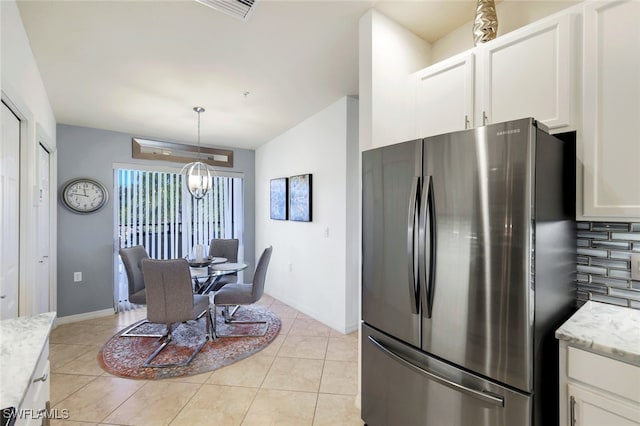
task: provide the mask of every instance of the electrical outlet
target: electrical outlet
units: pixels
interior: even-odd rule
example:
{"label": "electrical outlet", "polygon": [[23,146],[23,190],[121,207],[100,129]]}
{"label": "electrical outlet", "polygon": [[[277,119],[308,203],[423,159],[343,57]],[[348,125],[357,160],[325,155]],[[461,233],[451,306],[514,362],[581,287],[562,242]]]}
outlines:
{"label": "electrical outlet", "polygon": [[289,272],[292,272],[293,271],[293,267],[292,263],[289,263],[288,266]]}
{"label": "electrical outlet", "polygon": [[640,254],[635,254],[631,256],[631,279],[634,280],[640,281]]}
{"label": "electrical outlet", "polygon": [[82,280],[82,272],[74,272],[74,282],[81,282]]}

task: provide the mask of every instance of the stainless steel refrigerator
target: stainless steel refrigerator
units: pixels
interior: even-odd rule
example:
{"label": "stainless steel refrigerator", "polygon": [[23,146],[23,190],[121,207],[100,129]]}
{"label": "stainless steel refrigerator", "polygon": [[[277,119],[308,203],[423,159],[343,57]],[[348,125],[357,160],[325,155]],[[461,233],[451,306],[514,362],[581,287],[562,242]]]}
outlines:
{"label": "stainless steel refrigerator", "polygon": [[549,135],[535,119],[523,119],[398,144],[363,152],[362,378],[362,418],[368,426],[498,426],[553,425],[558,423],[558,353],[553,331],[572,314],[574,305],[575,249],[575,145],[569,136],[564,141]]}

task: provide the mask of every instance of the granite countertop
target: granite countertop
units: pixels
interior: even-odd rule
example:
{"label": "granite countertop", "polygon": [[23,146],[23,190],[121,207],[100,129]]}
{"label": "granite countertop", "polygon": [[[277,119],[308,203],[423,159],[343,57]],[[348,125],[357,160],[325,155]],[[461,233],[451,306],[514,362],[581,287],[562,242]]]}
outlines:
{"label": "granite countertop", "polygon": [[0,409],[11,407],[18,408],[31,381],[39,358],[46,343],[56,315],[54,311],[31,317],[20,317],[0,321]]}
{"label": "granite countertop", "polygon": [[567,341],[574,346],[583,347],[592,351],[640,366],[640,310],[591,301],[589,301],[555,332],[556,339]]}

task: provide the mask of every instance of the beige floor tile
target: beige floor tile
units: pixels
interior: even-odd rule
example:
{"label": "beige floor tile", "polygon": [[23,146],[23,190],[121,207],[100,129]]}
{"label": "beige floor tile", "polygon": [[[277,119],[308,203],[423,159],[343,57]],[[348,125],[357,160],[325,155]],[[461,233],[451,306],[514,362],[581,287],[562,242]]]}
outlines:
{"label": "beige floor tile", "polygon": [[98,424],[94,422],[81,422],[68,420],[58,419],[51,419],[50,422],[50,426],[98,426]]}
{"label": "beige floor tile", "polygon": [[356,395],[358,386],[358,376],[357,372],[358,366],[358,362],[344,361],[339,361],[325,360],[320,388],[320,392],[325,393],[349,395]]}
{"label": "beige floor tile", "polygon": [[70,420],[76,421],[97,422],[102,421],[105,417],[145,384],[145,382],[120,378],[98,377],[86,385],[81,392],[76,392],[52,408],[61,410],[65,409],[69,410]]}
{"label": "beige floor tile", "polygon": [[264,426],[268,425],[287,426],[298,426],[311,425],[312,423],[317,396],[316,393],[299,392],[264,389],[260,389],[255,399],[251,405],[242,424],[244,426]]}
{"label": "beige floor tile", "polygon": [[85,325],[82,323],[75,323],[73,324],[66,324],[59,327],[52,331],[50,338],[51,343],[73,344],[82,345],[102,345],[119,331],[119,327],[113,326],[107,326]]}
{"label": "beige floor tile", "polygon": [[325,337],[299,336],[288,335],[285,339],[279,351],[277,356],[282,357],[306,358],[317,359],[324,359],[326,354],[327,345],[329,338]]}
{"label": "beige floor tile", "polygon": [[348,335],[343,337],[330,337],[329,339],[326,356],[326,360],[347,361],[357,361],[358,353],[358,340]]}
{"label": "beige floor tile", "polygon": [[349,337],[357,339],[358,337],[358,331],[356,331],[346,334],[341,332],[334,329],[332,329],[331,332],[330,337]]}
{"label": "beige floor tile", "polygon": [[173,418],[179,413],[182,408],[195,394],[201,385],[196,384],[159,381],[148,382],[107,417],[103,422],[126,425],[168,425]]}
{"label": "beige floor tile", "polygon": [[261,355],[261,353],[214,371],[206,382],[209,384],[226,385],[231,386],[260,387],[273,362],[274,357]]}
{"label": "beige floor tile", "polygon": [[50,398],[51,406],[54,406],[96,378],[95,376],[74,375],[51,373],[50,378],[51,378],[50,385]]}
{"label": "beige floor tile", "polygon": [[258,353],[261,356],[276,356],[283,343],[285,339],[286,335],[280,334],[265,348]]}
{"label": "beige floor tile", "polygon": [[316,320],[309,318],[303,318],[298,317],[294,321],[288,335],[308,336],[329,337],[331,329],[327,326],[323,324]]}
{"label": "beige floor tile", "polygon": [[214,385],[210,385],[206,384],[200,388],[193,398],[192,398],[171,423],[171,426],[196,426],[200,425],[233,426],[240,425],[255,396],[257,389]]}
{"label": "beige floor tile", "polygon": [[195,375],[178,377],[166,379],[162,380],[165,382],[177,382],[197,384],[204,384],[211,376],[212,372],[203,373]]}
{"label": "beige floor tile", "polygon": [[71,374],[88,375],[99,376],[103,375],[104,371],[100,366],[97,359],[98,352],[101,350],[101,346],[91,346],[86,352],[72,362],[66,364],[61,367],[56,369],[54,372],[66,374]]}
{"label": "beige floor tile", "polygon": [[289,334],[294,322],[296,321],[296,318],[280,318],[281,323],[280,334],[281,335],[285,335]]}
{"label": "beige floor tile", "polygon": [[127,326],[133,323],[146,318],[146,308],[127,311],[88,320],[81,322],[85,325],[110,326],[115,326],[120,327]]}
{"label": "beige floor tile", "polygon": [[318,392],[319,387],[322,374],[324,361],[319,359],[288,358],[278,357],[273,363],[263,383],[262,388],[286,390],[314,392]]}
{"label": "beige floor tile", "polygon": [[296,309],[288,305],[276,301],[268,308],[280,318],[296,318],[298,313]]}
{"label": "beige floor tile", "polygon": [[338,425],[345,426],[362,426],[363,422],[360,418],[360,411],[355,405],[355,396],[334,395],[324,394],[319,394],[313,424],[313,426],[334,426]]}
{"label": "beige floor tile", "polygon": [[61,367],[76,359],[85,353],[94,349],[92,346],[61,344],[50,344],[49,353],[50,367],[52,371],[55,371]]}

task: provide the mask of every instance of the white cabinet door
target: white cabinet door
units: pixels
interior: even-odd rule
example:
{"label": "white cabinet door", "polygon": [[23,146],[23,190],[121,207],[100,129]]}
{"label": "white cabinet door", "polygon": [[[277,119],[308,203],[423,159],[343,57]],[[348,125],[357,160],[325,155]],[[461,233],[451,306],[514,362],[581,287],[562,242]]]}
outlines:
{"label": "white cabinet door", "polygon": [[568,384],[570,420],[568,424],[576,426],[638,426],[640,423],[640,409],[636,406],[631,405],[608,397],[603,394],[572,384]]}
{"label": "white cabinet door", "polygon": [[571,80],[573,51],[572,24],[573,15],[568,14],[531,25],[488,43],[478,49],[480,57],[480,79],[481,91],[476,116],[477,125],[500,122],[527,117],[533,117],[542,122],[552,130],[562,128],[568,130],[572,126],[571,113]]}
{"label": "white cabinet door", "polygon": [[417,123],[418,137],[425,137],[474,127],[473,118],[474,88],[474,53],[466,53],[449,59],[420,71],[417,73]]}
{"label": "white cabinet door", "polygon": [[640,22],[640,1],[631,0],[618,2],[589,2],[584,7],[584,71],[583,94],[584,101],[583,118],[583,213],[585,217],[630,218],[635,220],[640,217],[640,180],[638,173],[640,162],[640,134],[637,129],[640,118]]}

